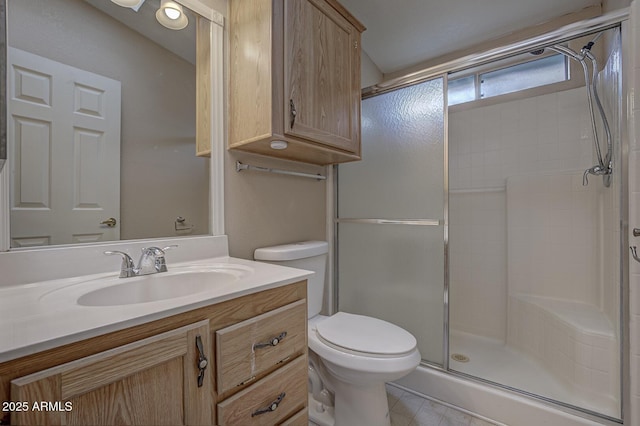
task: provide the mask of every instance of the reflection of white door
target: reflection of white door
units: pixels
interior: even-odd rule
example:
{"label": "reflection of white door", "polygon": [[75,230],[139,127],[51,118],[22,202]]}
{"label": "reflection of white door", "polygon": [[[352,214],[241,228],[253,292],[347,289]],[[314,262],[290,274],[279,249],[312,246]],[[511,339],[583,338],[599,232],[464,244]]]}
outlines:
{"label": "reflection of white door", "polygon": [[119,238],[120,223],[111,227],[100,223],[110,218],[120,219],[120,132],[121,86],[120,82],[13,48],[8,49],[8,133],[11,174],[11,247],[20,247],[114,240]]}

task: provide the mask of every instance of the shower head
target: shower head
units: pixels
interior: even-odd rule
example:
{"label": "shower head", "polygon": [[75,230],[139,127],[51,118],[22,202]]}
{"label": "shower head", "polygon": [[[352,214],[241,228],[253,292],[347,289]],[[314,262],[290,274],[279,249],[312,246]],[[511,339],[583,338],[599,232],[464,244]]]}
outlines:
{"label": "shower head", "polygon": [[593,46],[599,38],[603,35],[604,31],[601,31],[589,42],[582,48],[584,52],[584,50],[586,50],[590,51]]}

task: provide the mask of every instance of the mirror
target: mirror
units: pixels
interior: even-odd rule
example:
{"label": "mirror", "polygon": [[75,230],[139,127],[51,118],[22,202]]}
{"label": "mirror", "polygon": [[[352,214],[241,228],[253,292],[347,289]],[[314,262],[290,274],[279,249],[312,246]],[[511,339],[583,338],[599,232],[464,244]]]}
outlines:
{"label": "mirror", "polygon": [[209,158],[196,157],[196,108],[195,27],[198,16],[183,7],[189,25],[180,31],[162,27],[155,17],[161,0],[147,0],[136,10],[119,6],[108,0],[31,0],[8,2],[6,13],[8,22],[6,79],[8,167],[10,172],[11,248],[205,234],[209,234]]}
{"label": "mirror", "polygon": [[0,0],[0,119],[0,172],[2,171],[7,157],[6,121],[6,101],[6,69],[2,64],[6,63],[6,30],[3,26],[6,21],[6,4],[4,0]]}

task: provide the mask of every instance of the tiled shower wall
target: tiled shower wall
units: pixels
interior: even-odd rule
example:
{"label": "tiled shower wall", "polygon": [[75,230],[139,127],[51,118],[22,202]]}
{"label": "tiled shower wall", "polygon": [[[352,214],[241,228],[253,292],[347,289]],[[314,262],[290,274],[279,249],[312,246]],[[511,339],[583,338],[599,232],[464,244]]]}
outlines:
{"label": "tiled shower wall", "polygon": [[[584,87],[485,107],[449,112],[450,200],[450,252],[451,326],[455,330],[477,334],[501,340],[505,340],[507,309],[507,234],[506,183],[507,177],[566,174],[569,170],[578,173],[593,165],[591,132],[588,106]],[[568,234],[564,246],[570,245],[572,236]]]}
{"label": "tiled shower wall", "polygon": [[507,281],[510,296],[529,295],[585,303],[600,307],[600,275],[598,225],[598,193],[602,184],[600,179],[592,178],[588,186],[582,186],[582,171],[570,173],[542,174],[507,177],[507,240],[508,254]]}
{"label": "tiled shower wall", "polygon": [[[598,212],[600,216],[600,241],[598,245],[604,254],[620,252],[621,231],[620,226],[620,205],[622,173],[621,171],[622,159],[621,149],[615,149],[616,141],[620,141],[622,136],[620,113],[622,109],[621,84],[622,46],[621,37],[606,37],[608,57],[608,61],[600,72],[598,80],[603,106],[609,121],[614,147],[613,154],[614,174],[610,189],[601,184],[597,186],[597,205],[602,207]],[[620,286],[621,280],[619,256],[601,255],[602,262],[600,279],[605,283],[600,289],[600,307],[612,323],[616,325],[616,336],[619,340],[620,296]],[[621,255],[626,255],[626,247]],[[600,134],[604,137],[605,133],[601,130]],[[596,178],[601,183],[603,179]],[[604,140],[602,144],[604,150]]]}
{"label": "tiled shower wall", "polygon": [[588,106],[584,87],[560,92],[456,112],[450,112],[449,121],[450,189],[475,189],[493,187],[504,187],[506,177],[532,174],[560,172],[571,170],[581,170],[592,165],[592,138]]}
{"label": "tiled shower wall", "polygon": [[475,192],[463,189],[451,189],[449,196],[449,214],[450,226],[449,230],[450,288],[450,324],[452,329],[503,341],[506,334],[507,283],[506,264],[507,259],[505,191],[497,187],[491,192]]}

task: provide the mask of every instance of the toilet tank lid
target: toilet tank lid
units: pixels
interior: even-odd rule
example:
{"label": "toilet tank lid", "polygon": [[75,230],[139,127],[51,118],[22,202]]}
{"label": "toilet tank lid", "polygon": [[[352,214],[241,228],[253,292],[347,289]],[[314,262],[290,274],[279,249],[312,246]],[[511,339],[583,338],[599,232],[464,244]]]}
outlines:
{"label": "toilet tank lid", "polygon": [[306,258],[326,254],[328,251],[328,243],[324,241],[306,241],[302,242],[259,248],[254,251],[254,260],[277,261],[286,261]]}

